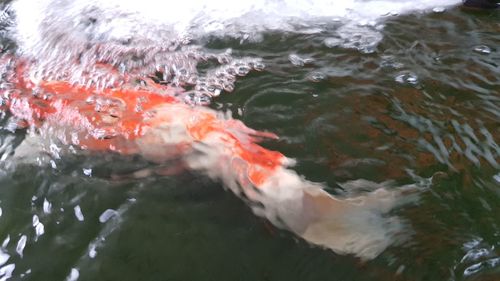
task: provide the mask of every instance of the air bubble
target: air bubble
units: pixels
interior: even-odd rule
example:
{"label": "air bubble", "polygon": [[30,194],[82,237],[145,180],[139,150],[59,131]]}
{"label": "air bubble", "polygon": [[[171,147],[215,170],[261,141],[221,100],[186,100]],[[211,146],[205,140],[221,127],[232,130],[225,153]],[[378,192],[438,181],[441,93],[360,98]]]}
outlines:
{"label": "air bubble", "polygon": [[295,54],[290,54],[289,57],[290,62],[294,65],[297,66],[305,66],[303,65],[311,64],[314,60],[310,58],[304,58],[299,56]]}
{"label": "air bubble", "polygon": [[324,43],[327,47],[332,48],[339,46],[342,44],[342,40],[338,38],[326,38],[324,41]]}
{"label": "air bubble", "polygon": [[0,276],[2,277],[1,280],[9,280],[12,276],[12,274],[16,266],[12,263],[13,264],[8,264],[0,268]]}
{"label": "air bubble", "polygon": [[253,64],[253,69],[257,71],[263,71],[265,67],[265,66],[266,65],[261,62],[257,62]]}
{"label": "air bubble", "polygon": [[395,77],[395,81],[404,84],[409,84],[414,85],[418,84],[418,76],[415,74],[411,72],[404,72],[406,73],[399,74],[399,75]]}
{"label": "air bubble", "polygon": [[209,104],[211,100],[211,96],[207,95],[205,91],[194,91],[187,93],[184,98],[184,100],[187,104],[194,105],[205,105]]}
{"label": "air bubble", "polygon": [[224,84],[223,87],[224,91],[228,92],[232,92],[234,89],[234,85],[232,84]]}
{"label": "air bubble", "polygon": [[484,54],[486,55],[491,53],[492,52],[491,48],[485,45],[480,45],[475,47],[474,47],[473,51],[478,52],[476,53]]}
{"label": "air bubble", "polygon": [[7,253],[2,249],[0,249],[0,266],[2,266],[9,260],[10,256],[8,253]]}
{"label": "air bubble", "polygon": [[79,205],[78,205],[74,207],[74,212],[75,216],[77,219],[77,220],[81,222],[84,221],[84,216],[81,209]]}
{"label": "air bubble", "polygon": [[83,174],[90,177],[91,175],[92,177],[92,169],[90,168],[84,168],[83,170]]}
{"label": "air bubble", "polygon": [[385,68],[400,69],[404,67],[404,64],[398,62],[394,56],[389,56],[385,55],[387,56],[381,56],[381,59],[380,66]]}
{"label": "air bubble", "polygon": [[96,247],[96,246],[94,243],[90,245],[88,254],[90,258],[95,258],[97,254]]}
{"label": "air bubble", "polygon": [[326,79],[326,78],[325,74],[318,72],[314,72],[312,73],[308,76],[308,80],[312,81],[313,82],[319,82],[325,79]]}
{"label": "air bubble", "polygon": [[70,273],[68,277],[67,276],[66,281],[77,281],[79,278],[79,270],[76,268],[72,268]]}
{"label": "air bubble", "polygon": [[34,215],[32,219],[32,224],[35,229],[35,233],[36,237],[35,239],[36,239],[45,233],[45,229],[43,224],[40,221],[38,216],[36,215]]}
{"label": "air bubble", "polygon": [[43,204],[43,210],[45,214],[50,214],[52,209],[52,205],[45,197]]}
{"label": "air bubble", "polygon": [[7,236],[4,240],[1,245],[2,248],[6,248],[8,245],[10,241],[10,235],[7,235]]}
{"label": "air bubble", "polygon": [[22,235],[19,240],[16,247],[16,252],[20,255],[18,256],[23,257],[23,252],[26,245],[27,240],[27,236],[26,235]]}
{"label": "air bubble", "polygon": [[116,211],[112,209],[106,209],[99,217],[99,221],[100,223],[104,223],[106,222],[113,217],[117,215],[118,215],[117,211]]}
{"label": "air bubble", "polygon": [[435,13],[441,13],[445,12],[445,8],[443,7],[436,7],[431,10]]}
{"label": "air bubble", "polygon": [[244,76],[248,74],[250,70],[251,69],[245,66],[240,66],[237,71],[237,74],[240,76]]}
{"label": "air bubble", "polygon": [[500,183],[500,173],[497,174],[493,176],[494,180],[498,183]]}
{"label": "air bubble", "polygon": [[228,68],[226,71],[227,74],[231,75],[235,75],[237,74],[235,69],[233,68]]}

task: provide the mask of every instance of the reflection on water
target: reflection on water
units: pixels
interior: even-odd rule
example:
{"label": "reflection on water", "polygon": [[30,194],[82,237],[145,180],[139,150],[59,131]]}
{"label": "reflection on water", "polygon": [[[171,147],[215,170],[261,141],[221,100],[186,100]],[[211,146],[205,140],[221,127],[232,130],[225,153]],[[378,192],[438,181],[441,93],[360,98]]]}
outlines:
{"label": "reflection on water", "polygon": [[500,130],[500,70],[500,30],[498,13],[469,13],[456,8],[423,15],[391,16],[385,20],[383,28],[370,27],[372,39],[365,41],[366,36],[350,37],[343,31],[297,34],[276,31],[265,33],[259,43],[222,38],[209,39],[205,47],[220,53],[231,47],[237,57],[261,57],[267,69],[238,80],[233,94],[220,96],[211,104],[214,108],[230,111],[252,128],[275,132],[282,138],[264,144],[298,160],[295,169],[310,180],[328,183],[329,192],[342,196],[370,191],[362,184],[351,184],[353,180],[365,179],[397,188],[406,184],[430,185],[417,205],[407,205],[394,211],[409,224],[406,241],[390,247],[375,260],[363,263],[354,258],[312,247],[254,217],[243,204],[207,178],[187,172],[167,177],[152,176],[138,180],[115,176],[155,167],[144,159],[109,154],[71,155],[51,159],[51,165],[13,164],[11,155],[24,137],[24,131],[13,131],[17,124],[3,113],[0,141],[0,278],[39,280],[164,280],[202,280],[213,279],[248,280],[496,280],[500,273],[500,188]]}

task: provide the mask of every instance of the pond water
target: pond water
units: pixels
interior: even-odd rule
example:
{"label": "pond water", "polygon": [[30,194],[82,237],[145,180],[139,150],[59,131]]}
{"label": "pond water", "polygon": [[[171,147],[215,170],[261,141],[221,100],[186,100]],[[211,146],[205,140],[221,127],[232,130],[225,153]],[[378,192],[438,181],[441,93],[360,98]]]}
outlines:
{"label": "pond water", "polygon": [[154,176],[138,179],[114,179],[113,175],[155,166],[137,156],[131,157],[107,153],[69,154],[40,165],[13,163],[12,152],[25,136],[24,130],[12,131],[4,112],[0,130],[0,280],[362,280],[500,280],[500,78],[500,13],[496,11],[474,11],[453,7],[436,7],[427,11],[385,15],[382,27],[353,25],[334,21],[325,29],[299,33],[281,29],[258,31],[259,39],[245,40],[229,36],[212,36],[202,42],[203,49],[221,53],[231,47],[233,57],[259,57],[266,66],[263,71],[253,72],[237,80],[233,92],[214,98],[209,107],[229,112],[252,128],[276,133],[281,139],[263,142],[264,147],[282,152],[297,161],[293,169],[309,180],[324,183],[332,194],[343,194],[342,183],[360,179],[376,182],[389,182],[394,187],[415,183],[429,186],[416,203],[406,204],[392,211],[405,221],[407,240],[392,245],[374,260],[364,261],[314,246],[254,215],[246,204],[225,189],[221,183],[189,171],[169,176]]}

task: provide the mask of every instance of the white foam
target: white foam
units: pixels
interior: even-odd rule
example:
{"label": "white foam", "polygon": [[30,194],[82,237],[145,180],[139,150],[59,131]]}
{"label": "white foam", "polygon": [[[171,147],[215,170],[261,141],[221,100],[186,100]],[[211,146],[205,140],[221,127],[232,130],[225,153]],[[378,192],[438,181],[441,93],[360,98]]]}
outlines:
{"label": "white foam", "polygon": [[[262,68],[259,60],[250,59],[238,60],[232,58],[230,52],[215,54],[201,48],[204,41],[211,36],[239,38],[242,43],[248,40],[259,40],[262,34],[269,31],[294,32],[312,34],[322,32],[329,36],[325,41],[325,46],[356,49],[364,53],[376,52],[377,45],[382,39],[383,20],[391,15],[422,11],[432,12],[433,8],[458,4],[459,0],[420,1],[400,0],[319,0],[315,1],[307,0],[291,1],[263,0],[247,1],[211,0],[159,1],[151,0],[133,1],[111,0],[107,1],[89,0],[16,0],[10,6],[16,17],[10,35],[17,42],[19,54],[38,60],[38,64],[31,69],[31,80],[65,80],[83,85],[93,84],[98,87],[114,86],[127,80],[119,73],[126,72],[139,78],[146,77],[159,72],[163,75],[163,81],[178,85],[192,85],[194,95],[187,95],[186,99],[192,103],[208,103],[211,96],[216,96],[223,91],[230,92],[234,87],[235,77],[244,75],[250,70]],[[217,61],[222,66],[210,70],[203,77],[198,74],[198,64],[208,60]],[[120,71],[112,72],[95,67],[96,62],[112,65]]]}
{"label": "white foam", "polygon": [[389,15],[432,10],[437,7],[445,7],[458,4],[460,0],[318,0],[291,0],[287,1],[267,0],[242,1],[222,0],[210,0],[159,1],[151,0],[134,1],[112,0],[105,1],[71,0],[16,0],[13,6],[18,17],[17,26],[24,43],[31,44],[44,39],[39,27],[50,22],[60,29],[69,29],[82,31],[77,36],[90,36],[97,40],[127,40],[132,38],[143,37],[153,40],[160,40],[185,37],[199,38],[209,35],[234,36],[246,36],[269,30],[298,31],[319,23],[354,22],[364,25],[374,23]]}

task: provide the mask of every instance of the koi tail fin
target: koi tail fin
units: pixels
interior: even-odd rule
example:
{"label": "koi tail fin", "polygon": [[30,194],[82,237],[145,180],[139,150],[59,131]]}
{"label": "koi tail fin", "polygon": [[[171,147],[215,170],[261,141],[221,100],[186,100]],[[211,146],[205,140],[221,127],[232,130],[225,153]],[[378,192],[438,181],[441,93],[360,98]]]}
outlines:
{"label": "koi tail fin", "polygon": [[404,238],[402,234],[405,224],[400,218],[389,213],[401,201],[414,200],[417,196],[405,195],[400,191],[380,188],[368,193],[354,197],[340,198],[334,197],[324,190],[322,186],[305,180],[293,171],[282,168],[275,173],[268,181],[259,187],[261,208],[254,208],[254,212],[271,220],[278,226],[283,226],[310,243],[330,249],[339,254],[351,254],[365,260],[372,259],[376,257],[388,247]]}

